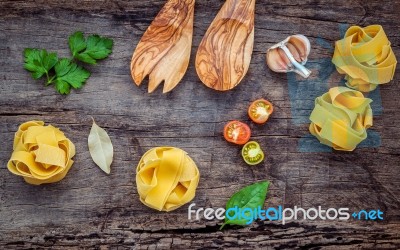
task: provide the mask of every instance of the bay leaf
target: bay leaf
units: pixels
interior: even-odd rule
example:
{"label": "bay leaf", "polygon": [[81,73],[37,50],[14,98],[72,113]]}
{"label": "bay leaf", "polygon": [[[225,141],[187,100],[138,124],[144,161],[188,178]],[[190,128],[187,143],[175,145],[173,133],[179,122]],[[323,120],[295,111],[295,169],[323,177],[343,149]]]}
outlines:
{"label": "bay leaf", "polygon": [[113,160],[113,146],[110,138],[105,130],[96,124],[92,117],[93,123],[88,139],[88,145],[90,154],[93,160],[102,170],[108,174],[110,173],[110,167]]}

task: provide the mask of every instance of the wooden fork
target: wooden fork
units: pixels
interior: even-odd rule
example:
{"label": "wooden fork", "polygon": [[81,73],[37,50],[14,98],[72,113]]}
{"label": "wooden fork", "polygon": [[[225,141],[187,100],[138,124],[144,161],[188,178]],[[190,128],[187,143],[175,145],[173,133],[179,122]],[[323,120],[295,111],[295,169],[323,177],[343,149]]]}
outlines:
{"label": "wooden fork", "polygon": [[163,93],[171,91],[182,79],[188,67],[192,42],[194,10],[195,0],[169,0],[164,6],[143,35],[133,54],[131,64],[131,73],[133,81],[139,86],[147,75],[149,78],[148,92],[151,93],[164,81]]}

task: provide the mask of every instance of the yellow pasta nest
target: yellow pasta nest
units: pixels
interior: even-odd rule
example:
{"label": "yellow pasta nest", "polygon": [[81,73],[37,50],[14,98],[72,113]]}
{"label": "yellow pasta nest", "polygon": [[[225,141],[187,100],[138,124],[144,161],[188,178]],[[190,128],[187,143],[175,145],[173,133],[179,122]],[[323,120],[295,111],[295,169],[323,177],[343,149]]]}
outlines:
{"label": "yellow pasta nest", "polygon": [[154,209],[161,211],[172,211],[187,203],[193,199],[197,188],[200,176],[198,168],[192,159],[188,156],[186,152],[178,148],[168,147],[156,147],[146,152],[141,159],[137,167],[136,183],[141,202],[146,205]]}
{"label": "yellow pasta nest", "polygon": [[336,42],[335,46],[335,50],[332,61],[336,66],[339,73],[346,74],[347,86],[360,91],[367,92],[374,90],[379,84],[385,84],[392,80],[396,69],[397,61],[392,49],[389,41],[381,25],[372,25],[364,28],[357,26],[353,26],[348,29],[343,39]]}
{"label": "yellow pasta nest", "polygon": [[367,138],[367,134],[366,129],[372,126],[373,116],[370,104],[372,100],[364,97],[362,93],[345,87],[336,87],[330,89],[328,92],[321,96],[316,98],[315,103],[315,107],[310,117],[311,123],[309,128],[311,133],[318,138],[321,143],[332,147],[337,150],[349,151],[353,151],[359,143]]}
{"label": "yellow pasta nest", "polygon": [[75,146],[59,129],[50,125],[44,126],[44,121],[29,121],[21,125],[15,135],[13,147],[13,152],[7,166],[10,172],[23,177],[27,183],[38,185],[45,183],[50,183],[57,182],[64,178],[73,164],[72,158],[75,154]]}

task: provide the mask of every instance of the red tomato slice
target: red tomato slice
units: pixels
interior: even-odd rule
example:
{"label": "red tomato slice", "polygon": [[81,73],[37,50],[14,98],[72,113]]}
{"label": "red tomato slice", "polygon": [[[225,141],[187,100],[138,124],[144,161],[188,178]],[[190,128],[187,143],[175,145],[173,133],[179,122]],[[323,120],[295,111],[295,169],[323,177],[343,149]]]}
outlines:
{"label": "red tomato slice", "polygon": [[243,145],[249,141],[251,135],[251,131],[249,126],[246,124],[239,121],[231,121],[225,125],[224,130],[224,138],[229,142],[240,145]]}
{"label": "red tomato slice", "polygon": [[248,113],[248,114],[252,121],[258,124],[263,124],[267,121],[269,117],[273,112],[273,105],[268,101],[264,99],[259,99],[255,101],[249,106]]}

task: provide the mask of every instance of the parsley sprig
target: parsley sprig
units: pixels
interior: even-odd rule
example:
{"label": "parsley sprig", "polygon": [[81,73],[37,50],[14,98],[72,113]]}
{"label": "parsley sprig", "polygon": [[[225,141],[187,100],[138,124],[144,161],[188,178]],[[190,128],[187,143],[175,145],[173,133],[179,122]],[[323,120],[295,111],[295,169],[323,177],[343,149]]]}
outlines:
{"label": "parsley sprig", "polygon": [[96,64],[98,60],[107,58],[112,52],[113,40],[97,35],[89,35],[86,39],[81,31],[77,31],[69,37],[69,47],[73,58],[58,58],[57,53],[50,53],[44,49],[36,49],[28,48],[24,50],[25,63],[24,68],[29,71],[34,79],[39,79],[45,76],[47,80],[45,84],[47,86],[54,84],[56,90],[61,94],[69,94],[71,89],[71,88],[78,89],[82,88],[86,81],[90,77],[90,72],[78,64],[78,61],[89,64]]}

